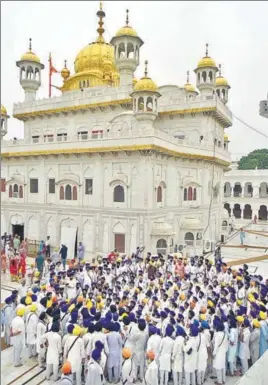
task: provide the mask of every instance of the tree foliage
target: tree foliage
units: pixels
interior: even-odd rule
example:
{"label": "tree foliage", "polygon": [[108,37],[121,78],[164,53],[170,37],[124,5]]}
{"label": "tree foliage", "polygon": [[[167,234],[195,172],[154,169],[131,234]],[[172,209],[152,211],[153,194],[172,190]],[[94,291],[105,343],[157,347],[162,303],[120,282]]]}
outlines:
{"label": "tree foliage", "polygon": [[243,156],[240,160],[238,164],[238,169],[243,170],[248,170],[255,169],[257,166],[257,169],[268,169],[268,149],[259,149],[252,152],[250,152],[247,156]]}

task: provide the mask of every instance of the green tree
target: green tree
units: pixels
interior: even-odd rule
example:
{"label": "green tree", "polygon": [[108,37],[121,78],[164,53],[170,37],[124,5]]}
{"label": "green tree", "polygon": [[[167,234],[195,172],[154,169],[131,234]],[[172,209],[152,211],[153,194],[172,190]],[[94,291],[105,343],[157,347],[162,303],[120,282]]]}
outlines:
{"label": "green tree", "polygon": [[239,161],[238,165],[238,169],[243,170],[249,170],[254,169],[257,167],[259,169],[268,169],[268,149],[257,149],[259,150],[255,150],[247,155],[248,156],[243,156]]}

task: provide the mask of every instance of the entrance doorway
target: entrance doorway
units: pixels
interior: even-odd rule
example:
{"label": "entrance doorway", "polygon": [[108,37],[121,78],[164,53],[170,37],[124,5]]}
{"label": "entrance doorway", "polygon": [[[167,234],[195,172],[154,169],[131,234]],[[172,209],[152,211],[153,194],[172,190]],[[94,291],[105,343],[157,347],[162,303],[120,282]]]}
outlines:
{"label": "entrance doorway", "polygon": [[14,237],[16,233],[19,237],[21,242],[24,238],[24,225],[12,225],[12,233],[13,237]]}

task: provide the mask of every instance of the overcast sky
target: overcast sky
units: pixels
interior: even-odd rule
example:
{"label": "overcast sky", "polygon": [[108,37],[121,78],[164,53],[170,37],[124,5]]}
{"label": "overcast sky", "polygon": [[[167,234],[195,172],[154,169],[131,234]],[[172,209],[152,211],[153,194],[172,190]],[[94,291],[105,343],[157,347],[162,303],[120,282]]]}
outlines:
{"label": "overcast sky", "polygon": [[[125,24],[125,9],[129,8],[130,25],[135,28],[144,42],[141,52],[141,66],[137,69],[136,76],[140,77],[143,72],[143,63],[146,58],[149,62],[149,74],[158,85],[171,84],[183,85],[186,80],[186,71],[190,70],[191,83],[195,83],[195,75],[193,71],[199,59],[204,55],[206,42],[210,44],[209,53],[216,62],[222,64],[223,72],[230,84],[229,106],[233,113],[263,133],[268,134],[268,120],[259,116],[259,102],[267,97],[268,89],[268,49],[267,26],[268,2],[229,2],[139,1],[105,1],[103,7],[106,13],[105,24],[105,37],[108,42],[118,29]],[[87,44],[95,40],[97,24],[96,12],[100,3],[93,1],[1,1],[1,103],[5,105],[11,116],[13,103],[23,100],[23,92],[19,83],[18,69],[15,63],[28,48],[28,38],[32,38],[33,51],[40,57],[45,66],[43,73],[42,86],[38,93],[38,98],[48,97],[48,54],[52,51],[53,65],[60,71],[66,58],[69,67],[73,73],[73,63],[76,55]],[[233,127],[226,130],[230,139],[230,149],[234,159],[257,148],[268,148],[268,139],[254,132],[234,119]],[[22,137],[24,124],[11,117],[9,123],[9,136]],[[61,77],[57,73],[52,80],[55,85],[61,85]],[[60,92],[53,90],[55,96]]]}

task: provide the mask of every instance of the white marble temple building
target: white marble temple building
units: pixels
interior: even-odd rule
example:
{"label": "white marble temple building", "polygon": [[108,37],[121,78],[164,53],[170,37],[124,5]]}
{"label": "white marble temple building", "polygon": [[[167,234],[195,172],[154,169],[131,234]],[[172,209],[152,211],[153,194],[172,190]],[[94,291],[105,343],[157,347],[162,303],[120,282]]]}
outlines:
{"label": "white marble temple building", "polygon": [[[100,252],[107,252],[115,247],[121,252],[131,253],[139,245],[144,245],[148,251],[174,251],[180,245],[186,245],[189,252],[202,252],[204,243],[210,248],[208,241],[214,242],[222,238],[222,221],[225,215],[222,198],[224,174],[230,163],[227,138],[223,131],[232,125],[232,115],[227,106],[229,86],[215,62],[208,54],[208,48],[194,71],[196,75],[196,88],[187,81],[184,86],[172,85],[157,86],[149,76],[146,63],[144,77],[135,80],[134,72],[139,65],[139,51],[147,47],[127,20],[125,26],[118,31],[108,44],[104,39],[103,10],[98,10],[99,23],[97,39],[80,51],[75,60],[75,73],[71,74],[66,65],[61,72],[63,80],[61,96],[38,100],[37,93],[42,81],[43,65],[30,46],[29,51],[17,62],[21,85],[25,93],[25,100],[14,104],[13,116],[24,122],[24,139],[2,142],[1,188],[2,196],[1,231],[17,233],[29,239],[42,240],[49,234],[53,246],[64,242],[69,248],[69,258],[74,253],[77,240],[84,243],[88,257]],[[1,106],[1,129],[4,134],[8,129],[8,112]]]}

